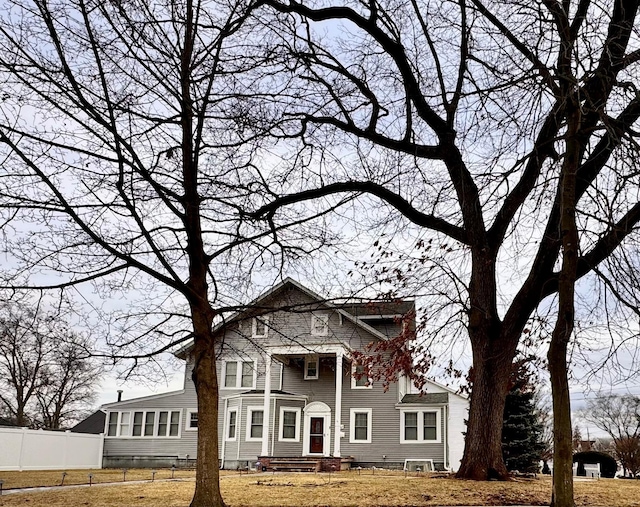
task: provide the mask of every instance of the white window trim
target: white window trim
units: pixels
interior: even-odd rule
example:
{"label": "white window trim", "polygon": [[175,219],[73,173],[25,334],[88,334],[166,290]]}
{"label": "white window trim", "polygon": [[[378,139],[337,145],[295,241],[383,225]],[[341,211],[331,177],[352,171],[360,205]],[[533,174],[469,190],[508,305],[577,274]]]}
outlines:
{"label": "white window trim", "polygon": [[[301,418],[301,408],[297,407],[287,407],[281,406],[279,413],[279,423],[278,442],[300,442],[300,432],[301,426],[300,422]],[[289,412],[295,412],[295,438],[284,438],[284,411]]]}
{"label": "white window trim", "polygon": [[[252,318],[252,338],[264,338],[268,337],[269,323],[269,315],[265,315],[261,316]],[[257,325],[257,320],[260,319],[264,324],[264,334],[258,334]]]}
{"label": "white window trim", "polygon": [[190,427],[191,418],[191,414],[196,413],[197,415],[198,410],[196,409],[188,409],[186,412],[185,425],[184,429],[186,430],[184,431],[198,431],[197,427],[194,428]]}
{"label": "white window trim", "polygon": [[[241,389],[248,390],[256,389],[257,377],[257,360],[250,358],[245,358],[243,359],[232,359],[224,360],[221,371],[222,371],[221,382],[219,388],[221,390],[237,390]],[[252,369],[253,377],[251,386],[241,386],[242,378],[242,363],[253,363]],[[226,380],[226,371],[228,363],[237,363],[236,376],[236,385],[227,387],[225,384]]]}
{"label": "white window trim", "polygon": [[[105,438],[130,437],[132,430],[132,413],[130,410],[118,411],[113,410],[107,413],[105,424],[105,428],[104,432]],[[113,413],[117,413],[116,424],[116,435],[108,435],[110,415]],[[128,434],[125,435],[121,434],[122,417],[124,413],[129,413],[129,429]]]}
{"label": "white window trim", "polygon": [[252,416],[253,412],[263,412],[263,425],[262,432],[263,436],[266,430],[265,426],[268,426],[267,422],[264,419],[264,406],[247,406],[246,432],[245,439],[246,442],[262,442],[263,439],[262,436],[257,438],[251,436],[251,426]]}
{"label": "white window trim", "polygon": [[[304,367],[304,380],[319,380],[319,371],[320,367],[319,360],[319,356],[316,354],[313,354],[305,356]],[[316,376],[310,376],[307,374],[308,370],[308,363],[313,360],[316,364]]]}
{"label": "white window trim", "polygon": [[[118,411],[118,417],[117,436],[107,436],[108,430],[108,426],[109,414],[117,411],[110,411],[107,416],[105,438],[121,438],[149,440],[154,439],[178,439],[182,437],[183,414],[183,410],[179,409],[166,408],[158,409],[138,409],[132,408],[127,410]],[[172,436],[168,435],[158,436],[159,416],[159,412],[168,412],[167,427],[167,434],[170,430],[171,413],[178,412],[178,434]],[[129,427],[129,435],[120,435],[120,425],[122,414],[126,412],[130,412]],[[154,418],[153,434],[149,436],[144,436],[144,430],[147,413],[155,413]],[[142,412],[142,428],[140,436],[133,436],[134,417],[136,412]]]}
{"label": "white window trim", "polygon": [[[328,334],[329,314],[323,313],[325,314],[315,314],[315,313],[311,315],[311,335],[316,336],[327,336]],[[323,328],[321,332],[316,331],[315,323],[319,321],[323,323]]]}
{"label": "white window trim", "polygon": [[[370,444],[372,441],[372,408],[350,408],[349,439],[349,443],[356,444]],[[360,440],[355,438],[355,420],[356,414],[360,414],[365,412],[367,415],[367,438],[364,440]]]}
{"label": "white window trim", "polygon": [[[225,432],[224,437],[226,441],[237,441],[238,438],[239,426],[238,407],[234,407],[228,409],[225,422],[224,430]],[[235,435],[233,438],[229,437],[230,419],[230,415],[233,411],[236,415],[235,428]],[[264,432],[264,427],[263,430]]]}
{"label": "white window trim", "polygon": [[[400,429],[400,443],[403,444],[430,443],[441,443],[442,439],[441,409],[435,409],[413,408],[414,409],[408,408],[401,410]],[[405,417],[406,413],[417,413],[417,440],[405,440]],[[436,440],[428,440],[424,439],[424,413],[436,413]]]}
{"label": "white window trim", "polygon": [[357,379],[355,378],[356,368],[359,365],[354,361],[352,361],[351,368],[351,389],[361,390],[362,389],[373,389],[373,379],[370,377],[368,377],[368,385],[360,386],[357,385]]}

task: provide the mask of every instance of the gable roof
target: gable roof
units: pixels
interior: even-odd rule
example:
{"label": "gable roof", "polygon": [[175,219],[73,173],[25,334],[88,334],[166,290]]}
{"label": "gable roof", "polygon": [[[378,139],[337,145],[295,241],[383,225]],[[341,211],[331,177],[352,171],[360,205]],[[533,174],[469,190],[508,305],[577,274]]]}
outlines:
{"label": "gable roof", "polygon": [[70,431],[76,433],[99,434],[104,432],[105,428],[106,414],[103,410],[98,410],[71,428]]}
{"label": "gable roof", "polygon": [[[288,277],[281,282],[266,291],[248,304],[244,310],[236,312],[223,321],[216,324],[213,331],[215,333],[230,323],[240,319],[248,313],[254,311],[269,298],[283,291],[288,287],[294,287],[313,300],[327,308],[332,309],[357,326],[381,340],[388,340],[387,336],[370,325],[358,316],[370,316],[383,315],[380,311],[385,310],[384,316],[401,316],[413,310],[416,303],[412,300],[384,301],[374,301],[370,303],[334,303],[321,296],[292,278]],[[192,339],[173,353],[176,357],[184,359],[193,346]],[[279,310],[274,307],[262,313],[268,313]],[[407,309],[402,313],[398,313],[398,309]],[[393,311],[393,314],[385,313]]]}

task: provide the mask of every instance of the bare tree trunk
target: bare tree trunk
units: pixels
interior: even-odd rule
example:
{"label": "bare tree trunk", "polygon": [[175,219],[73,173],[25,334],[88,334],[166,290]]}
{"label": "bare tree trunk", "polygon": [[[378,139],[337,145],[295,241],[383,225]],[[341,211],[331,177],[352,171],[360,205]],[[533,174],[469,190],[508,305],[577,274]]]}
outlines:
{"label": "bare tree trunk", "polygon": [[555,507],[574,507],[573,495],[572,458],[572,435],[570,402],[567,375],[567,363],[566,359],[567,349],[566,343],[560,343],[553,340],[548,353],[549,370],[551,378],[553,405],[554,433],[554,452],[553,485],[551,505]]}
{"label": "bare tree trunk", "polygon": [[196,484],[194,495],[189,507],[223,507],[224,503],[219,489],[219,458],[217,425],[218,421],[218,386],[215,357],[215,351],[212,339],[202,339],[196,338],[193,352],[195,360],[193,372],[193,380],[196,388],[198,405],[198,428],[197,449]]}
{"label": "bare tree trunk", "polygon": [[471,281],[469,286],[470,304],[468,328],[473,354],[472,391],[464,454],[457,474],[458,478],[477,480],[499,479],[508,481],[509,477],[502,455],[502,432],[504,409],[510,372],[519,336],[512,340],[503,335],[503,327],[498,316],[496,301],[495,252],[479,237],[472,250],[473,262]]}
{"label": "bare tree trunk", "polygon": [[494,348],[488,346],[490,339],[485,339],[484,346],[478,347],[476,338],[474,348],[474,361],[473,384],[464,455],[456,477],[460,478],[478,480],[496,479],[507,480],[509,475],[503,460],[501,442],[504,410],[509,374],[513,357],[506,352],[498,357],[488,354]]}
{"label": "bare tree trunk", "polygon": [[548,353],[548,359],[552,390],[554,425],[554,453],[553,486],[551,503],[552,507],[574,507],[572,467],[572,439],[571,414],[568,381],[567,348],[574,328],[575,310],[575,285],[577,277],[578,251],[578,234],[576,224],[576,177],[581,155],[581,146],[578,136],[581,120],[580,103],[575,95],[571,94],[568,117],[567,144],[566,156],[563,164],[559,191],[561,195],[560,206],[560,221],[563,252],[558,295],[558,314]]}

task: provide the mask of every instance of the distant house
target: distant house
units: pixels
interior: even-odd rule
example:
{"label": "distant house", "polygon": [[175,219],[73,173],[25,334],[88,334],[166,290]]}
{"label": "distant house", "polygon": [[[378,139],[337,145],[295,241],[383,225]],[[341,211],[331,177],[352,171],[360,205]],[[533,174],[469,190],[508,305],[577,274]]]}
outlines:
{"label": "distant house", "polygon": [[75,433],[98,434],[103,433],[105,429],[106,413],[102,410],[98,410],[71,428],[70,431]]}
{"label": "distant house", "polygon": [[[220,386],[219,433],[220,464],[223,469],[251,466],[259,458],[264,466],[293,467],[306,462],[338,460],[340,465],[390,467],[418,466],[436,469],[457,469],[463,452],[468,400],[449,389],[432,382],[427,383],[426,394],[420,395],[409,380],[403,377],[385,391],[380,383],[370,382],[362,365],[356,364],[352,354],[372,342],[397,336],[402,330],[401,317],[414,312],[414,301],[343,305],[330,303],[292,279],[287,279],[252,302],[251,308],[260,308],[239,313],[219,329],[221,347],[217,368]],[[192,360],[188,346],[175,354],[187,362],[183,390],[102,405],[105,418],[104,466],[158,466],[189,462],[196,458],[198,419],[195,388],[191,380]]]}

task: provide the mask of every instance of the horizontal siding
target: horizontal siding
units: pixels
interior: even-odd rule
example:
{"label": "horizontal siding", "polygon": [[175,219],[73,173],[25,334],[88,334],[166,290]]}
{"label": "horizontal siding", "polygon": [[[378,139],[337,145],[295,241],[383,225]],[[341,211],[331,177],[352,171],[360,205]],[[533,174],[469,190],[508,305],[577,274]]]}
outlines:
{"label": "horizontal siding", "polygon": [[[407,458],[425,458],[440,462],[444,461],[445,444],[400,444],[400,412],[395,406],[399,397],[398,385],[392,384],[386,393],[379,382],[370,389],[351,390],[351,368],[348,359],[344,361],[342,375],[342,405],[341,428],[335,428],[335,356],[320,356],[319,380],[304,380],[302,361],[290,361],[286,366],[274,360],[271,367],[271,389],[307,396],[307,404],[316,401],[325,402],[331,409],[329,451],[333,452],[336,433],[342,431],[341,454],[363,462],[401,461]],[[253,339],[251,317],[240,323],[234,323],[226,330],[219,354],[217,373],[220,386],[224,384],[222,364],[224,360],[256,360],[256,390],[264,390],[266,367],[263,358],[269,346],[306,346],[311,354],[320,346],[342,344],[353,349],[362,350],[377,337],[323,304],[313,302],[309,296],[296,289],[287,289],[261,304],[265,306],[292,306],[308,304],[306,308],[329,316],[327,337],[311,335],[311,313],[277,311],[269,315],[269,331],[267,337]],[[141,400],[127,400],[114,406],[113,410],[164,409],[182,409],[181,439],[105,438],[105,455],[157,455],[196,456],[197,431],[185,431],[187,409],[195,409],[197,405],[195,388],[191,379],[192,362],[189,357],[184,380],[184,392]],[[263,399],[259,397],[235,397],[249,389],[221,389],[219,403],[219,447],[227,462],[246,461],[253,462],[262,451],[261,442],[246,442],[247,406],[263,408]],[[270,410],[270,426],[273,432],[269,437],[270,454],[275,455],[299,455],[303,453],[304,411],[300,419],[300,442],[278,442],[280,406],[304,407],[304,401],[275,399]],[[349,443],[350,407],[372,409],[372,442],[368,444]],[[237,436],[236,441],[225,441],[225,406],[238,407]],[[459,438],[463,429],[461,420],[466,409],[460,404],[451,410],[451,433]],[[393,335],[399,331],[397,324],[370,321],[381,332]],[[457,451],[456,443],[450,447],[452,461]],[[439,392],[440,387],[434,386],[429,392]],[[441,422],[446,424],[444,413]]]}

